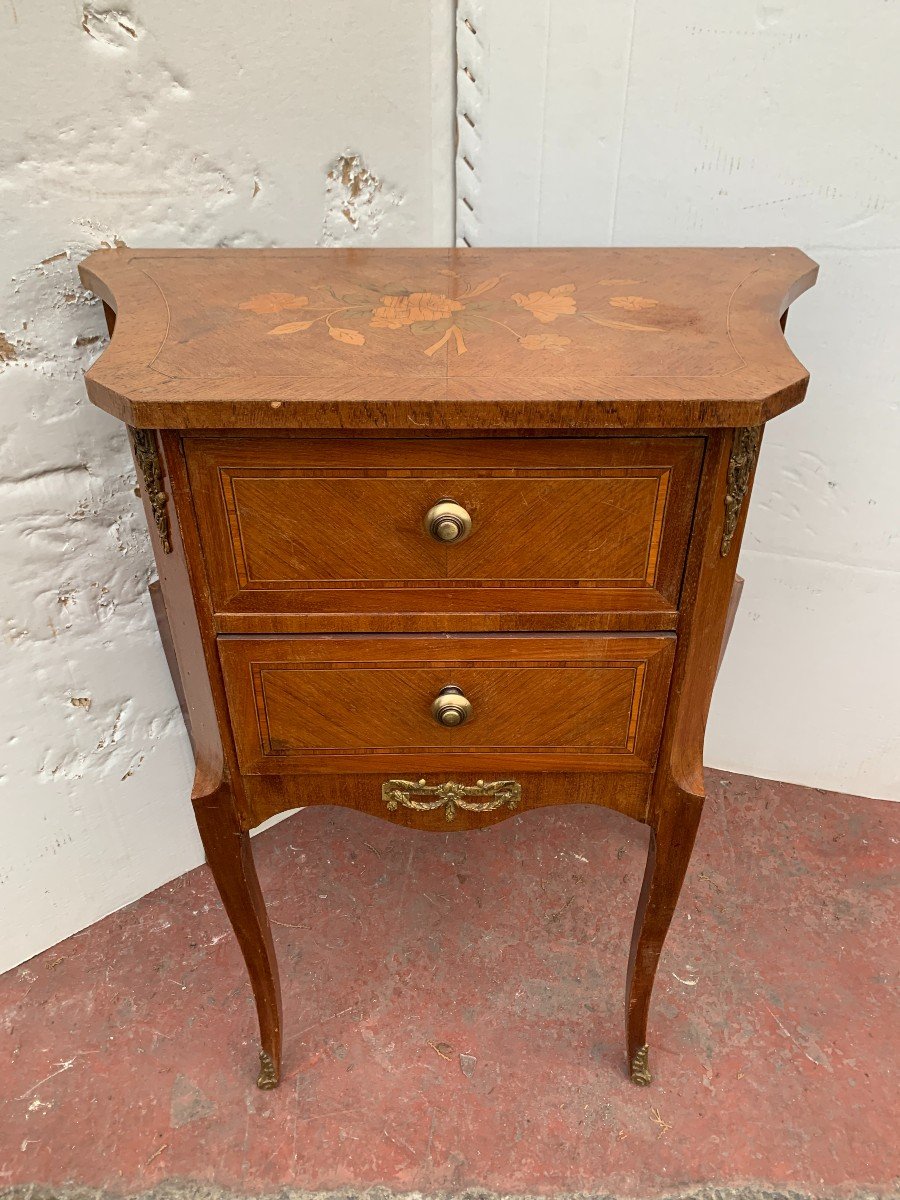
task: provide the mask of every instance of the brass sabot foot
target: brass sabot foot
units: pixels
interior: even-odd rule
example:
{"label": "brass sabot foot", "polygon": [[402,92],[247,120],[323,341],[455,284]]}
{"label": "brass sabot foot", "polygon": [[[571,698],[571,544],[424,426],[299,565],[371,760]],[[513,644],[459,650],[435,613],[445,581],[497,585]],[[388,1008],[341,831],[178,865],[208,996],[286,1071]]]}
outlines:
{"label": "brass sabot foot", "polygon": [[272,1058],[266,1051],[260,1051],[260,1072],[257,1081],[257,1086],[263,1090],[271,1090],[277,1087],[279,1082],[278,1073]]}
{"label": "brass sabot foot", "polygon": [[631,1081],[638,1086],[649,1086],[652,1080],[648,1063],[649,1047],[645,1044],[636,1052],[631,1063],[630,1070]]}

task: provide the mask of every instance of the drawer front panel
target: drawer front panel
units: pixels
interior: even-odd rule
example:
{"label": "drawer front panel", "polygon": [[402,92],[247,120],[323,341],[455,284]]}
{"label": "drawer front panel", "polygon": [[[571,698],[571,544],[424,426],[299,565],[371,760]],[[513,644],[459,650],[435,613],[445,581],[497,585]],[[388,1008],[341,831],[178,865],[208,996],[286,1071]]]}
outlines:
{"label": "drawer front panel", "polygon": [[[219,648],[241,770],[251,774],[279,774],[297,771],[402,771],[422,774],[436,770],[648,770],[652,765],[658,743],[675,641],[671,635],[639,636],[583,636],[259,638],[219,638]],[[442,725],[431,711],[436,696],[449,685],[459,689],[471,705],[471,716],[455,728]]]}
{"label": "drawer front panel", "polygon": [[[409,593],[413,604],[458,607],[461,594],[501,595],[524,589],[554,589],[556,605],[560,591],[595,591],[598,606],[634,603],[643,610],[676,608],[703,447],[702,438],[632,438],[410,441],[401,439],[334,442],[326,439],[186,439],[192,489],[216,608],[220,612],[320,611],[321,594],[328,593],[330,605],[353,611],[355,593],[384,589]],[[428,534],[424,518],[433,505],[447,498],[459,503],[472,518],[470,536],[447,544]],[[499,603],[517,607],[508,595]]]}

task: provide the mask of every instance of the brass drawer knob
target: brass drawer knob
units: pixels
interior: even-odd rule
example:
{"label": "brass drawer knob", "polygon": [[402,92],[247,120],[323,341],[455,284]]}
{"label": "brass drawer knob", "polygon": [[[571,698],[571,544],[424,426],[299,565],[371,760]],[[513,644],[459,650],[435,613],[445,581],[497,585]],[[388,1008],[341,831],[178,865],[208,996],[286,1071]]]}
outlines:
{"label": "brass drawer knob", "polygon": [[431,507],[426,515],[425,522],[427,531],[435,540],[446,543],[463,541],[470,533],[472,528],[472,519],[466,509],[452,500],[442,500]]}
{"label": "brass drawer knob", "polygon": [[446,727],[456,727],[463,724],[472,715],[472,705],[459,688],[453,685],[443,687],[432,704],[432,713],[438,723]]}

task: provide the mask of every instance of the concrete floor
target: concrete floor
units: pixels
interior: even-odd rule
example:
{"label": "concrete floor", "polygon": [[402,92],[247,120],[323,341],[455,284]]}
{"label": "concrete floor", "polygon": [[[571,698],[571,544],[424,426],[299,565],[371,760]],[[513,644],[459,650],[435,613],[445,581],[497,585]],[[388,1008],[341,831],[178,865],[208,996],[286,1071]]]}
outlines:
{"label": "concrete floor", "polygon": [[335,1188],[346,1198],[372,1187],[446,1194],[477,1187],[520,1196],[583,1192],[607,1196],[753,1196],[897,1196],[899,1171],[892,1072],[896,1054],[897,893],[891,886],[900,829],[900,806],[709,772],[710,797],[682,902],[663,958],[651,1020],[652,1087],[636,1089],[623,1074],[622,999],[628,941],[646,845],[646,830],[609,811],[575,808],[525,814],[482,833],[423,835],[344,810],[307,810],[254,840],[282,964],[286,1024],[285,1083],[275,1092],[257,1091],[255,1022],[243,966],[206,868],[196,870],[0,979],[0,1195],[46,1197],[85,1191],[203,1197]]}

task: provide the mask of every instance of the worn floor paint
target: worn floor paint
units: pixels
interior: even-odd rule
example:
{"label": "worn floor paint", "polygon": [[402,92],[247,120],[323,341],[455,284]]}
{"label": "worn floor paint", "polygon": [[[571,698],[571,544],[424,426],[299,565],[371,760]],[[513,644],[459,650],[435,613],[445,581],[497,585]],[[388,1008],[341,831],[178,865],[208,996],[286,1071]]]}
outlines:
{"label": "worn floor paint", "polygon": [[479,1186],[509,1193],[576,1191],[646,1197],[681,1194],[697,1187],[749,1184],[819,1196],[895,1195],[899,1169],[890,1075],[898,1024],[890,983],[896,972],[896,891],[889,891],[900,830],[900,806],[710,773],[711,795],[683,900],[662,962],[652,1020],[653,1087],[637,1090],[623,1074],[622,995],[630,924],[641,875],[646,831],[614,813],[576,808],[526,814],[483,833],[423,836],[343,810],[308,810],[260,836],[254,846],[275,929],[285,988],[286,1080],[277,1092],[257,1091],[254,1019],[243,967],[207,870],[199,868],[0,979],[0,1188],[79,1186],[130,1194],[172,1179],[260,1194],[282,1187],[446,1191]]}

